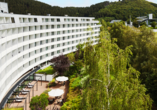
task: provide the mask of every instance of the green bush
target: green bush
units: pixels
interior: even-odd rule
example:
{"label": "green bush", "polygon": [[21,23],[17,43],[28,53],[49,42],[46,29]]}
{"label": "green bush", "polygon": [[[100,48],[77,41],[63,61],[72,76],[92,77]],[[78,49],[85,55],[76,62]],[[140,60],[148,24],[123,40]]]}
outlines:
{"label": "green bush", "polygon": [[40,73],[38,74],[43,73],[50,74],[54,74],[55,71],[54,70],[52,66],[47,66],[49,67],[42,69],[44,70],[39,70],[35,73]]}
{"label": "green bush", "polygon": [[55,79],[54,77],[48,84],[47,87],[51,87],[56,86]]}
{"label": "green bush", "polygon": [[81,86],[81,82],[80,84],[81,78],[79,77],[77,77],[73,82],[71,86],[72,89],[80,88]]}
{"label": "green bush", "polygon": [[48,89],[43,92],[43,94],[47,94],[48,96],[48,92],[49,92],[52,90],[48,88]]}
{"label": "green bush", "polygon": [[43,110],[47,107],[45,106],[48,106],[48,95],[46,94],[41,94],[40,96],[36,96],[31,99],[30,105],[30,109],[33,110],[42,109]]}

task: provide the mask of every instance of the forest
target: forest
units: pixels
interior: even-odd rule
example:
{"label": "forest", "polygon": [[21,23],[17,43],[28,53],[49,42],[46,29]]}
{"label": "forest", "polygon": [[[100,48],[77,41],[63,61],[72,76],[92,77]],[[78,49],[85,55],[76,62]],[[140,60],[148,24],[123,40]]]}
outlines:
{"label": "forest", "polygon": [[[114,19],[120,19],[124,21],[128,20],[130,18],[130,14],[133,20],[134,19],[139,16],[147,16],[147,14],[152,13],[154,17],[157,17],[157,4],[143,0],[120,0],[117,2],[113,2],[105,1],[100,3],[94,4],[89,7],[66,7],[52,6],[38,1],[32,0],[5,0],[5,2],[7,2],[9,6],[9,12],[12,12],[16,14],[25,14],[30,13],[33,15],[45,15],[50,14],[53,16],[62,16],[67,15],[71,16],[88,17],[95,17],[96,19],[101,18],[102,18],[107,21],[110,21]],[[0,0],[0,1],[4,1],[2,0]]]}

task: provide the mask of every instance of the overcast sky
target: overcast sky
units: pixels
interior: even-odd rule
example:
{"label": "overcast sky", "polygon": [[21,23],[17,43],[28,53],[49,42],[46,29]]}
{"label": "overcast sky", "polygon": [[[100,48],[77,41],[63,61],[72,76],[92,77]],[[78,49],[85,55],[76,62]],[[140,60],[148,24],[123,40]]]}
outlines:
{"label": "overcast sky", "polygon": [[[40,1],[48,4],[54,6],[67,7],[67,6],[82,7],[90,6],[90,5],[102,2],[104,2],[104,0],[38,0],[36,1]],[[157,0],[146,0],[152,2],[157,3]],[[114,2],[112,1],[118,1],[120,0],[106,0],[112,2],[110,1]]]}

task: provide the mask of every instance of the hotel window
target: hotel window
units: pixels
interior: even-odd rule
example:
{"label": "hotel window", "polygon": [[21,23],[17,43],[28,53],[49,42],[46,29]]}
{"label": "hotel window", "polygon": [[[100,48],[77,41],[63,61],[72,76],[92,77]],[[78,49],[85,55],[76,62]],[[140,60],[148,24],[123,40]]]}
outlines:
{"label": "hotel window", "polygon": [[60,28],[60,25],[57,25],[57,28]]}
{"label": "hotel window", "polygon": [[63,43],[63,46],[65,46],[65,43]]}
{"label": "hotel window", "polygon": [[70,27],[70,24],[68,24],[68,27]]}
{"label": "hotel window", "polygon": [[43,29],[41,25],[40,28],[41,29]]}
{"label": "hotel window", "polygon": [[61,50],[64,52],[65,52],[65,49]]}
{"label": "hotel window", "polygon": [[57,44],[57,47],[60,47],[60,44]]}
{"label": "hotel window", "polygon": [[76,40],[76,43],[78,43],[78,40]]}
{"label": "hotel window", "polygon": [[78,24],[76,24],[76,27],[78,27]]}
{"label": "hotel window", "polygon": [[78,32],[78,29],[75,31]]}
{"label": "hotel window", "polygon": [[15,20],[12,16],[11,19],[12,23],[15,23]]}
{"label": "hotel window", "polygon": [[65,31],[63,31],[63,34],[65,34]]}
{"label": "hotel window", "polygon": [[63,20],[66,21],[66,19]]}
{"label": "hotel window", "polygon": [[35,26],[35,30],[37,30],[37,26]]}
{"label": "hotel window", "polygon": [[48,25],[46,25],[46,29],[48,29]]}
{"label": "hotel window", "polygon": [[51,42],[54,42],[54,38],[53,39],[52,37]]}
{"label": "hotel window", "polygon": [[60,19],[58,17],[57,22],[60,22]]}
{"label": "hotel window", "polygon": [[60,41],[60,38],[57,38],[57,41]]}
{"label": "hotel window", "polygon": [[74,38],[74,35],[72,35],[72,38]]}
{"label": "hotel window", "polygon": [[35,42],[35,47],[37,44],[37,42]]}
{"label": "hotel window", "polygon": [[75,20],[78,21],[78,19]]}
{"label": "hotel window", "polygon": [[42,48],[40,48],[40,52],[42,52]]}
{"label": "hotel window", "polygon": [[63,28],[65,28],[65,24],[63,24]]}
{"label": "hotel window", "polygon": [[74,47],[71,48],[74,49]]}
{"label": "hotel window", "polygon": [[57,31],[57,35],[61,34],[60,33],[60,31]]}
{"label": "hotel window", "polygon": [[51,25],[52,30],[54,27],[54,25]]}
{"label": "hotel window", "polygon": [[75,41],[72,41],[72,45],[74,42]]}
{"label": "hotel window", "polygon": [[72,30],[72,33],[74,33],[74,30]]}
{"label": "hotel window", "polygon": [[70,49],[71,48],[68,48],[68,52]]}
{"label": "hotel window", "polygon": [[45,21],[48,22],[48,18],[46,18]]}
{"label": "hotel window", "polygon": [[68,33],[70,33],[70,30],[68,30]]}
{"label": "hotel window", "polygon": [[48,36],[48,33],[46,33],[46,36]]}
{"label": "hotel window", "polygon": [[70,39],[70,36],[68,36],[68,39]]}
{"label": "hotel window", "polygon": [[42,41],[40,41],[40,45],[42,45]]}
{"label": "hotel window", "polygon": [[68,46],[70,43],[71,42],[68,42]]}
{"label": "hotel window", "polygon": [[36,17],[35,19],[34,17],[34,22],[38,22]]}
{"label": "hotel window", "polygon": [[40,56],[40,60],[42,60],[42,56]]}
{"label": "hotel window", "polygon": [[35,49],[35,53],[36,55],[36,51]]}
{"label": "hotel window", "polygon": [[51,55],[54,55],[54,52],[51,52]]}
{"label": "hotel window", "polygon": [[36,59],[35,57],[35,61],[36,63]]}
{"label": "hotel window", "polygon": [[60,53],[60,50],[58,50],[57,53]]}
{"label": "hotel window", "polygon": [[74,19],[71,20],[74,21]]}
{"label": "hotel window", "polygon": [[51,48],[52,50],[54,47],[54,45],[52,45]]}
{"label": "hotel window", "polygon": [[51,22],[54,22],[54,19],[51,19]]}
{"label": "hotel window", "polygon": [[74,27],[74,24],[72,24],[72,27]]}
{"label": "hotel window", "polygon": [[70,19],[67,20],[70,21]]}
{"label": "hotel window", "polygon": [[48,47],[46,47],[46,50],[48,50]]}
{"label": "hotel window", "polygon": [[63,37],[63,40],[65,40],[65,37]]}
{"label": "hotel window", "polygon": [[54,35],[54,32],[51,32],[51,35]]}
{"label": "hotel window", "polygon": [[76,39],[78,36],[79,35],[76,35]]}
{"label": "hotel window", "polygon": [[46,54],[46,57],[48,57],[48,54]]}

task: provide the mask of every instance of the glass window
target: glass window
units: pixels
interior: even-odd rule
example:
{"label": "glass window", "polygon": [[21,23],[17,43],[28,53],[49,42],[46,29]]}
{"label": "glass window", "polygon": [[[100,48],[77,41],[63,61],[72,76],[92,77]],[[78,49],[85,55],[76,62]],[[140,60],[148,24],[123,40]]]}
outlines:
{"label": "glass window", "polygon": [[42,41],[40,41],[40,45],[42,45]]}
{"label": "glass window", "polygon": [[37,44],[37,42],[35,42],[35,47]]}
{"label": "glass window", "polygon": [[70,33],[70,30],[68,30],[68,33]]}
{"label": "glass window", "polygon": [[35,49],[35,53],[36,55],[36,51]]}
{"label": "glass window", "polygon": [[74,42],[75,41],[72,41],[72,45]]}
{"label": "glass window", "polygon": [[71,48],[68,48],[68,52],[70,49]]}
{"label": "glass window", "polygon": [[70,36],[68,36],[68,39],[70,39]]}
{"label": "glass window", "polygon": [[53,39],[52,37],[51,42],[54,42],[54,38]]}
{"label": "glass window", "polygon": [[48,54],[46,54],[46,57],[48,57]]}
{"label": "glass window", "polygon": [[54,35],[54,32],[51,32],[51,35]]}
{"label": "glass window", "polygon": [[51,48],[52,50],[54,47],[54,45],[52,45]]}
{"label": "glass window", "polygon": [[57,41],[60,41],[60,38],[57,38]]}
{"label": "glass window", "polygon": [[60,47],[60,44],[57,44],[57,47]]}
{"label": "glass window", "polygon": [[57,35],[61,34],[60,33],[60,31],[57,31]]}
{"label": "glass window", "polygon": [[41,47],[40,52],[42,52],[42,48]]}
{"label": "glass window", "polygon": [[74,38],[74,35],[72,35],[72,38]]}
{"label": "glass window", "polygon": [[57,25],[57,28],[60,28],[60,25]]}
{"label": "glass window", "polygon": [[48,29],[48,25],[46,25],[46,29]]}
{"label": "glass window", "polygon": [[54,25],[51,25],[52,30],[54,27]]}
{"label": "glass window", "polygon": [[63,40],[65,40],[65,37],[63,37]]}
{"label": "glass window", "polygon": [[65,49],[61,50],[64,52],[65,52]]}
{"label": "glass window", "polygon": [[51,55],[54,55],[54,52],[51,52]]}
{"label": "glass window", "polygon": [[68,24],[68,27],[70,27],[70,24]]}
{"label": "glass window", "polygon": [[46,43],[48,43],[48,40],[46,40]]}
{"label": "glass window", "polygon": [[71,42],[68,42],[68,46],[70,43]]}
{"label": "glass window", "polygon": [[48,36],[48,33],[46,33],[46,36]]}
{"label": "glass window", "polygon": [[42,60],[42,56],[40,56],[40,60]]}
{"label": "glass window", "polygon": [[60,50],[58,50],[57,53],[60,53]]}
{"label": "glass window", "polygon": [[57,22],[60,22],[60,19],[58,17]]}
{"label": "glass window", "polygon": [[48,22],[48,18],[46,18],[45,21]]}
{"label": "glass window", "polygon": [[54,22],[54,19],[51,19],[51,22]]}
{"label": "glass window", "polygon": [[48,47],[46,47],[46,50],[48,50]]}

